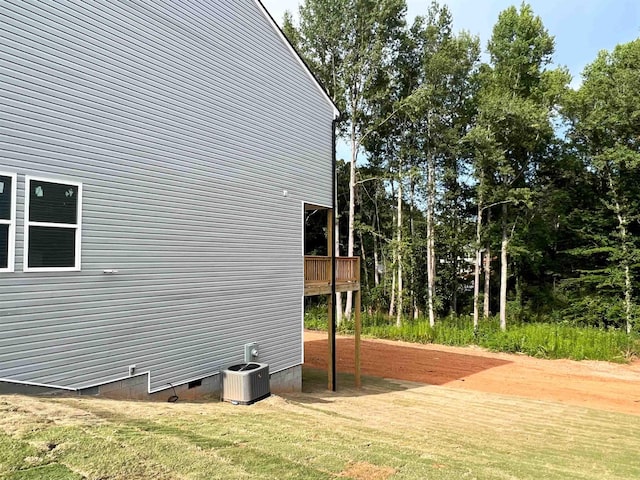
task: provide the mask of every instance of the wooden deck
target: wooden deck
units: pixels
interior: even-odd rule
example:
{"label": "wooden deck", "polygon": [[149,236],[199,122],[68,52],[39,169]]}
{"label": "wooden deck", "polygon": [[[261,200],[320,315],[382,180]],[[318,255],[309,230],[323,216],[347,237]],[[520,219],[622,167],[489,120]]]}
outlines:
{"label": "wooden deck", "polygon": [[[332,277],[331,272],[331,257],[319,256],[305,256],[304,261],[305,291],[305,296],[324,295],[331,294],[331,281]],[[360,257],[336,257],[336,292],[356,291],[360,290]]]}
{"label": "wooden deck", "polygon": [[[335,292],[354,292],[353,298],[354,302],[355,358],[355,384],[358,389],[361,385],[360,361],[361,313],[360,268],[360,257],[336,257],[335,262]],[[304,271],[305,281],[304,296],[327,295],[328,302],[328,318],[333,319],[335,314],[334,307],[334,302],[331,285],[332,281],[332,258],[321,256],[304,256]],[[335,353],[335,325],[334,321],[328,321],[328,338],[329,342],[328,351],[328,389],[335,391],[336,387],[334,375],[336,358]]]}

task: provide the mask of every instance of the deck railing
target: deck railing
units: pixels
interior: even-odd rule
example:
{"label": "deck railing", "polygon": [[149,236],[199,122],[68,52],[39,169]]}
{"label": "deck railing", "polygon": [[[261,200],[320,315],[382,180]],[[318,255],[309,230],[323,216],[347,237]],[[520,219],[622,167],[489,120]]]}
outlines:
{"label": "deck railing", "polygon": [[[322,256],[305,256],[304,261],[305,285],[318,285],[331,284],[331,258]],[[336,283],[354,283],[359,281],[358,257],[336,257]]]}

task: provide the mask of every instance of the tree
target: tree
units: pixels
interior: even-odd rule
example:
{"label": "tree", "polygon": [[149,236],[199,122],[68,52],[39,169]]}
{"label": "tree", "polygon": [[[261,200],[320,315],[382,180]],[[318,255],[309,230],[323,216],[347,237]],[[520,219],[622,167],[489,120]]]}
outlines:
{"label": "tree", "polygon": [[[464,201],[463,189],[460,179],[462,175],[460,140],[467,132],[472,116],[473,85],[471,77],[479,57],[479,41],[464,32],[458,35],[452,34],[452,18],[448,8],[433,2],[429,8],[425,18],[417,17],[410,33],[415,52],[411,57],[417,61],[412,70],[417,73],[414,83],[417,87],[407,103],[406,116],[411,120],[412,130],[410,135],[417,153],[414,159],[414,170],[421,171],[426,227],[426,290],[427,312],[431,326],[435,324],[437,314],[436,271],[437,248],[443,247],[449,288],[453,289],[450,305],[455,304],[456,292],[460,269],[459,260],[464,257],[462,232]],[[438,221],[447,230],[441,242],[436,242]]]}
{"label": "tree", "polygon": [[369,151],[369,165],[359,167],[358,194],[359,215],[356,229],[359,235],[361,252],[364,269],[363,274],[363,302],[367,304],[371,312],[388,309],[386,273],[389,269],[387,265],[387,251],[391,240],[392,230],[392,211],[391,200],[385,185],[386,178],[385,157],[378,155],[373,151]]}
{"label": "tree", "polygon": [[547,70],[554,48],[554,40],[544,27],[540,18],[534,15],[529,5],[523,3],[519,11],[513,6],[500,13],[488,46],[491,64],[484,67],[480,80],[478,128],[486,131],[500,154],[496,156],[492,173],[492,197],[485,200],[498,206],[501,224],[500,245],[500,323],[502,330],[506,329],[508,273],[510,243],[516,230],[530,214],[535,201],[535,178],[537,167],[547,159],[548,147],[555,135],[551,121],[555,108],[570,78],[565,69]]}
{"label": "tree", "polygon": [[600,282],[601,287],[616,286],[623,308],[623,315],[626,331],[630,333],[635,322],[636,312],[634,269],[640,260],[640,253],[637,236],[640,217],[640,69],[640,39],[632,42],[618,46],[610,53],[603,50],[592,64],[585,68],[583,85],[567,102],[566,114],[572,119],[571,136],[577,149],[583,157],[588,169],[600,179],[604,189],[603,204],[614,220],[615,228],[610,234],[600,238],[594,249],[607,255],[611,264],[607,271],[607,282]]}
{"label": "tree", "polygon": [[[369,115],[371,94],[379,89],[380,72],[393,65],[393,43],[404,23],[406,5],[404,0],[306,0],[299,8],[299,26],[295,28],[290,15],[285,18],[284,31],[296,45],[322,83],[327,86],[330,94],[345,116],[341,131],[348,139],[351,151],[350,164],[350,182],[347,256],[353,256],[355,251],[355,228],[356,170],[363,139],[381,120]],[[345,313],[348,317],[351,312],[351,291],[347,295]]]}
{"label": "tree", "polygon": [[474,254],[474,268],[473,319],[473,326],[476,331],[479,325],[480,275],[483,250],[485,254],[485,285],[484,289],[485,301],[485,310],[484,317],[488,316],[490,261],[490,248],[483,248],[488,243],[483,236],[484,231],[483,226],[483,217],[497,205],[488,203],[492,188],[491,182],[494,169],[501,154],[491,130],[486,126],[474,126],[464,138],[464,142],[472,148],[471,156],[474,160],[473,169],[476,185],[476,201]]}

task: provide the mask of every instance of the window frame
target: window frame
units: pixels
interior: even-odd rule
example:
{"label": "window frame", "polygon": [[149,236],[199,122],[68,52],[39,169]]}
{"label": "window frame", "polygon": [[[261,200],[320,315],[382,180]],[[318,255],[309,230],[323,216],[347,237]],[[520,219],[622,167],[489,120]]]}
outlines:
{"label": "window frame", "polygon": [[[76,181],[64,179],[39,176],[26,175],[25,178],[24,221],[24,239],[23,272],[56,272],[81,271],[81,248],[82,226],[82,183]],[[77,187],[78,196],[77,203],[77,215],[76,224],[30,221],[30,204],[31,188],[30,186],[32,181],[38,181],[63,185],[68,185]],[[34,227],[75,229],[75,264],[71,267],[29,267],[29,227]]]}
{"label": "window frame", "polygon": [[8,177],[11,178],[11,190],[10,199],[11,203],[9,220],[0,219],[0,224],[5,225],[9,225],[8,234],[7,268],[0,268],[0,273],[15,272],[15,254],[16,232],[17,193],[17,173],[8,172],[4,171],[0,171],[0,176]]}

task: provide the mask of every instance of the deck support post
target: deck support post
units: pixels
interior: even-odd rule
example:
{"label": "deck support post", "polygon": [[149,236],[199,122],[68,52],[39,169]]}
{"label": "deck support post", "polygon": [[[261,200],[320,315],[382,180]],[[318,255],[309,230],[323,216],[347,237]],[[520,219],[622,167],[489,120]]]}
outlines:
{"label": "deck support post", "polygon": [[[336,391],[336,354],[335,350],[336,342],[335,334],[336,322],[335,302],[336,294],[336,278],[335,271],[336,267],[335,234],[335,210],[331,209],[327,211],[327,253],[330,257],[328,277],[331,283],[331,292],[328,296],[328,356],[328,391]],[[335,192],[335,160],[334,158],[334,194]],[[334,153],[335,151],[335,138],[334,140]],[[335,201],[335,193],[334,195],[334,203]]]}
{"label": "deck support post", "polygon": [[333,299],[331,294],[327,295],[328,313],[328,364],[327,362],[328,368],[327,370],[328,374],[328,390],[334,391],[334,384],[335,386],[334,377],[334,360],[335,356],[334,351],[334,345],[333,340],[335,337],[334,324],[332,320],[334,305]]}
{"label": "deck support post", "polygon": [[[361,388],[361,363],[360,359],[361,337],[361,309],[362,311],[361,302],[361,290],[359,289],[354,292],[355,298],[355,354],[355,384],[356,388]],[[357,272],[360,272],[360,258],[359,256],[356,264]]]}

